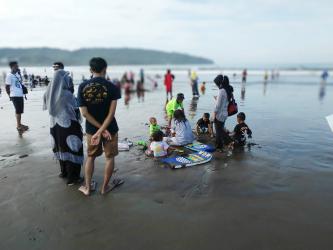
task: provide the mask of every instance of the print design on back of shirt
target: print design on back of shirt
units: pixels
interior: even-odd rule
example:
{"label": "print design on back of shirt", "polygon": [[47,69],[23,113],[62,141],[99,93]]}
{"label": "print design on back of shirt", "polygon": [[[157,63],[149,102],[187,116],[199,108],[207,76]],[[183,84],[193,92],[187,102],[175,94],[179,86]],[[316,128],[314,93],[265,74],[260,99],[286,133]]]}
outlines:
{"label": "print design on back of shirt", "polygon": [[106,86],[104,86],[98,83],[93,82],[85,86],[82,92],[83,93],[83,97],[86,102],[94,105],[103,103],[107,98],[108,96],[108,92]]}

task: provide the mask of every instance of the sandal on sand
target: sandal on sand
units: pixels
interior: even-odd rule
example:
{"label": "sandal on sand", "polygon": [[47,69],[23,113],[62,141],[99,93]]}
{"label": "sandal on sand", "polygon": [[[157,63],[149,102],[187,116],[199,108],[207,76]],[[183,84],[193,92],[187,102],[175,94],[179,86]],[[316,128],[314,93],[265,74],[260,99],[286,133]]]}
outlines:
{"label": "sandal on sand", "polygon": [[28,130],[30,128],[28,126],[21,124],[21,128],[25,129],[23,130]]}
{"label": "sandal on sand", "polygon": [[118,187],[124,183],[124,180],[120,179],[114,179],[111,184],[112,185],[109,185],[107,186],[105,191],[103,193],[101,190],[101,194],[104,195],[108,193]]}
{"label": "sandal on sand", "polygon": [[90,191],[92,191],[92,192],[96,190],[97,186],[97,182],[93,180],[91,183]]}

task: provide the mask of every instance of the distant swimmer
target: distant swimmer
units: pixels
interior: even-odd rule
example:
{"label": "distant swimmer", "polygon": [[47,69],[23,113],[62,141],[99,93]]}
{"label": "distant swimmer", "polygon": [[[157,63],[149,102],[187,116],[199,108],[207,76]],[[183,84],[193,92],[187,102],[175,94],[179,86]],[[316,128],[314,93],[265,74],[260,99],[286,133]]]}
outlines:
{"label": "distant swimmer", "polygon": [[321,77],[323,81],[327,81],[327,80],[329,76],[329,75],[327,70],[324,70],[321,76]]}
{"label": "distant swimmer", "polygon": [[267,82],[269,77],[268,71],[266,69],[264,76],[264,81]]}
{"label": "distant swimmer", "polygon": [[247,69],[244,69],[242,73],[242,83],[246,83],[247,79]]}

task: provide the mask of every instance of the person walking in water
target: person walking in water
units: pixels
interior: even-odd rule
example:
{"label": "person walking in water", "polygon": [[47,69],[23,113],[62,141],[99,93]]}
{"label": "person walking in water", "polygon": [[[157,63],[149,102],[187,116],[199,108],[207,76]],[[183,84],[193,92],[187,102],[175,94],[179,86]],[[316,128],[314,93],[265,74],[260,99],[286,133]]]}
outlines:
{"label": "person walking in water", "polygon": [[191,73],[190,79],[192,88],[192,93],[193,97],[197,97],[199,96],[198,85],[198,77],[196,71],[193,70]]}
{"label": "person walking in water", "polygon": [[60,171],[59,177],[63,178],[67,178],[67,185],[70,186],[82,182],[83,178],[80,178],[81,167],[83,163],[83,135],[80,120],[81,122],[79,110],[74,94],[74,87],[72,79],[69,72],[65,71],[63,63],[59,62],[53,63],[54,73],[53,81],[48,86],[43,98],[44,102],[43,109],[48,111],[50,118],[50,132],[52,144],[52,149],[54,153],[54,157],[59,160],[61,173]]}
{"label": "person walking in water", "polygon": [[101,189],[101,194],[105,194],[109,192],[117,186],[121,185],[125,181],[118,179],[114,179],[111,185],[108,184],[112,176],[114,168],[114,159],[118,154],[118,130],[119,130],[115,116],[117,104],[117,100],[121,98],[120,89],[110,82],[105,79],[107,68],[107,63],[103,58],[95,57],[90,60],[90,70],[93,75],[92,79],[89,80],[80,84],[78,92],[78,100],[81,113],[86,119],[87,149],[87,158],[85,166],[85,185],[80,187],[79,189],[83,194],[88,196],[96,187],[96,182],[92,182],[92,178],[95,164],[95,159],[101,155],[104,150],[105,158],[104,180]]}
{"label": "person walking in water", "polygon": [[247,69],[244,69],[242,73],[242,83],[244,83],[245,84],[247,80]]}
{"label": "person walking in water", "polygon": [[23,90],[25,88],[23,85],[23,81],[20,72],[19,66],[17,62],[13,61],[8,64],[9,65],[11,72],[7,74],[5,82],[6,86],[6,91],[15,108],[16,119],[16,123],[17,131],[21,134],[29,129],[29,127],[21,123],[21,119],[22,115],[24,112],[24,94],[25,94]]}
{"label": "person walking in water", "polygon": [[170,93],[170,100],[171,100],[173,96],[172,93],[172,88],[173,82],[175,78],[175,77],[172,73],[171,75],[171,71],[172,70],[168,69],[164,79],[164,84],[166,88],[166,95],[167,101],[169,100],[168,97]]}

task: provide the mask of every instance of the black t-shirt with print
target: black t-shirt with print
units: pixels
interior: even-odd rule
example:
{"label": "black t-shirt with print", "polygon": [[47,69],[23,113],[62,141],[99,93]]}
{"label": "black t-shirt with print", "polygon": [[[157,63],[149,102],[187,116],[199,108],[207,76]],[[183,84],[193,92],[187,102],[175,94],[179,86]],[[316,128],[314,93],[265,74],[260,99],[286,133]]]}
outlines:
{"label": "black t-shirt with print", "polygon": [[[78,102],[80,107],[87,107],[88,112],[100,123],[102,124],[106,118],[109,112],[110,105],[113,100],[117,100],[121,98],[120,89],[113,84],[109,81],[102,77],[96,77],[91,79],[80,84],[78,91]],[[107,129],[111,134],[115,134],[119,131],[116,119],[114,118]],[[95,134],[98,129],[93,125],[86,120],[86,133],[91,134]]]}
{"label": "black t-shirt with print", "polygon": [[205,121],[203,118],[201,118],[197,121],[197,125],[201,128],[208,128],[209,124],[210,124],[212,123],[208,120]]}
{"label": "black t-shirt with print", "polygon": [[237,124],[234,129],[234,138],[237,143],[241,144],[245,144],[246,140],[246,134],[250,137],[252,136],[252,132],[249,127],[248,127],[246,123],[239,123],[241,124]]}

